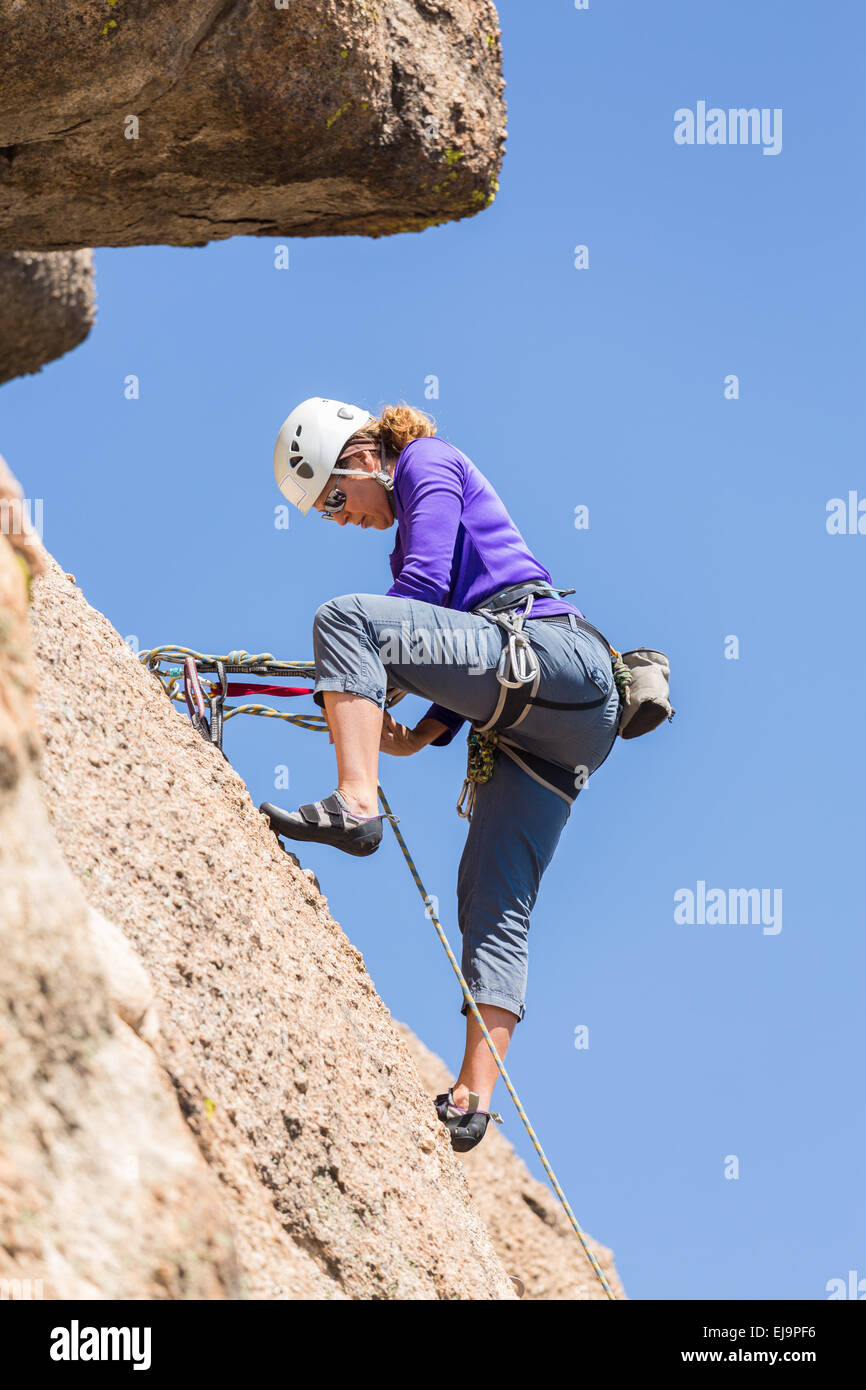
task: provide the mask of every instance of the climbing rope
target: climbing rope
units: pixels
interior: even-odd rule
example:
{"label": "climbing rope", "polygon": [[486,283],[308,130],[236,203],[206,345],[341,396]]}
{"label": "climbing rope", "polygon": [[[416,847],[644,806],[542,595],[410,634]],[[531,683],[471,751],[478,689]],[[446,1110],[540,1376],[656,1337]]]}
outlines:
{"label": "climbing rope", "polygon": [[459,983],[468,1008],[477,1022],[508,1092],[526,1129],[547,1176],[575,1232],[594,1271],[608,1298],[612,1300],[616,1298],[549,1162],[474,1000],[434,908],[434,900],[427,893],[410,852],[394,818],[383,789],[379,783],[378,792],[385,810],[391,818],[392,828],[430,918]]}
{"label": "climbing rope", "polygon": [[[277,674],[294,678],[314,675],[314,662],[288,662],[276,660],[269,652],[252,655],[243,650],[234,651],[222,656],[207,654],[182,646],[163,646],[140,653],[140,660],[159,680],[169,698],[182,704],[186,699],[180,683],[183,678],[183,663],[187,657],[192,657],[199,671],[216,671],[220,663],[227,672],[269,675]],[[312,714],[294,715],[260,704],[234,706],[222,704],[223,717],[227,719],[242,713],[281,719],[306,729],[315,730],[328,729],[324,716]],[[161,663],[169,663],[167,671],[161,670]]]}
{"label": "climbing rope", "polygon": [[[458,981],[467,1006],[480,1029],[502,1079],[554,1191],[608,1299],[617,1299],[573,1211],[538,1138],[471,993],[435,909],[435,899],[428,894],[380,783],[378,794],[426,910]],[[167,671],[160,670],[160,662],[171,663],[191,657],[199,669],[220,674],[236,671],[252,674],[280,674],[293,677],[313,673],[314,662],[283,662],[266,653],[253,656],[242,650],[219,656],[204,654],[185,647],[164,646],[140,653],[140,659],[158,678],[171,700],[184,703],[186,697],[179,684],[184,669],[170,665]],[[310,730],[327,731],[325,716],[288,715],[260,704],[234,707],[222,706],[225,719],[242,712],[280,718]],[[479,740],[473,750],[470,734],[470,767],[473,771],[472,784],[486,782],[492,773],[495,740]],[[394,703],[403,696],[400,691],[387,702]],[[220,690],[218,683],[211,689]]]}

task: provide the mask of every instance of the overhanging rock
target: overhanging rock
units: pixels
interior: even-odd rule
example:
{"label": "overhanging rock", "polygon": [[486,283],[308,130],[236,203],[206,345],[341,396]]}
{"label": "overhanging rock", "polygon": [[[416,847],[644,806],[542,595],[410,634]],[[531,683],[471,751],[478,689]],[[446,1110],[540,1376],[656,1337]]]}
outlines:
{"label": "overhanging rock", "polygon": [[95,317],[93,259],[91,250],[51,253],[0,253],[0,384],[17,376],[37,372],[46,364],[74,348],[87,336]]}
{"label": "overhanging rock", "polygon": [[196,245],[236,235],[389,234],[467,216],[485,207],[494,195],[505,126],[498,19],[490,0],[208,0],[52,0],[50,7],[0,0],[0,249],[48,250],[161,243]]}

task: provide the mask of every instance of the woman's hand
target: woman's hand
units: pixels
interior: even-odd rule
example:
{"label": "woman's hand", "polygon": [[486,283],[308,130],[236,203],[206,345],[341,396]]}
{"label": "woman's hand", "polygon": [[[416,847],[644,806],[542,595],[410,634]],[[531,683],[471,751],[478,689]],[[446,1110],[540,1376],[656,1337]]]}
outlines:
{"label": "woman's hand", "polygon": [[380,751],[399,756],[404,756],[419,751],[447,731],[447,727],[435,718],[423,718],[413,731],[394,720],[388,711],[384,711]]}
{"label": "woman's hand", "polygon": [[416,732],[397,722],[388,711],[384,711],[380,747],[381,752],[397,756],[406,756],[418,751],[424,746],[426,741],[422,742]]}

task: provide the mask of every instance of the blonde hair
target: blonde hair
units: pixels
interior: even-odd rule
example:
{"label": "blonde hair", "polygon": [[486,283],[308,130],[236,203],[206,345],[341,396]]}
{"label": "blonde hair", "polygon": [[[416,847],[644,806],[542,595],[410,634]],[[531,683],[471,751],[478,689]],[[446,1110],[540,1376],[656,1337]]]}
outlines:
{"label": "blonde hair", "polygon": [[403,402],[398,405],[388,405],[382,408],[381,415],[355,434],[347,443],[370,439],[384,442],[387,451],[398,455],[414,439],[436,435],[435,421],[427,414]]}

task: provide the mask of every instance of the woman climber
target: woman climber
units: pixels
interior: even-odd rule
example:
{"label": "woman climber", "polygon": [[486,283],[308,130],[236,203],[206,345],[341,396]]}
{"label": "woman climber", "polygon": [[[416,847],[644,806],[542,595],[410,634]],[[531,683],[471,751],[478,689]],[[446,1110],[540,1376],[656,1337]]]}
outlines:
{"label": "woman climber", "polygon": [[[385,595],[356,593],[330,599],[317,609],[314,622],[315,700],[323,707],[336,756],[338,784],[333,794],[290,813],[266,802],[262,807],[276,833],[290,839],[325,843],[357,856],[373,853],[382,839],[383,817],[378,805],[378,753],[402,756],[449,743],[465,720],[470,720],[469,827],[457,883],[463,974],[501,1058],[505,1056],[516,1024],[524,1017],[530,916],[541,882],[580,788],[607,757],[617,734],[621,705],[607,642],[552,585],[550,573],[534,558],[491,484],[465,454],[436,435],[430,418],[407,405],[386,407],[377,419],[354,405],[316,397],[293,409],[279,432],[273,463],[280,491],[304,514],[314,509],[337,524],[384,530],[398,524],[390,565],[394,582]],[[435,1104],[457,1150],[473,1148],[485,1134],[498,1068],[466,1003],[466,1048],[458,1079]],[[384,706],[397,690],[433,701],[414,729],[397,722]]]}

